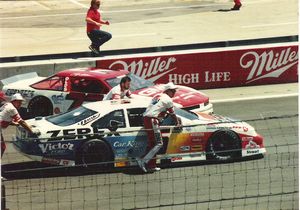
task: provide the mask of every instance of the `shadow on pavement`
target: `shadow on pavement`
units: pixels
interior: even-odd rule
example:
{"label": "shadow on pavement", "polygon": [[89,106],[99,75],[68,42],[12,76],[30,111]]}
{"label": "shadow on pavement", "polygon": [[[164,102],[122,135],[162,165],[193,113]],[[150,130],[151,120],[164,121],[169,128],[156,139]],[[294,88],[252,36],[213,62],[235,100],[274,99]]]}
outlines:
{"label": "shadow on pavement", "polygon": [[[118,168],[104,168],[96,165],[92,166],[73,166],[69,167],[61,166],[55,166],[39,162],[31,161],[29,162],[16,163],[10,164],[6,164],[1,166],[2,176],[8,180],[21,179],[46,178],[56,177],[75,176],[79,176],[100,174],[104,174],[121,173],[129,175],[144,175],[145,173],[139,168],[135,166]],[[177,168],[182,168],[186,167],[206,165],[217,164],[229,164],[235,162],[240,162],[258,159],[264,158],[262,156],[253,157],[245,158],[234,161],[228,161],[224,162],[214,161],[196,162],[171,164],[169,161],[163,161],[160,166],[162,169]]]}
{"label": "shadow on pavement", "polygon": [[229,9],[220,9],[213,12],[228,12],[233,11],[235,10]]}

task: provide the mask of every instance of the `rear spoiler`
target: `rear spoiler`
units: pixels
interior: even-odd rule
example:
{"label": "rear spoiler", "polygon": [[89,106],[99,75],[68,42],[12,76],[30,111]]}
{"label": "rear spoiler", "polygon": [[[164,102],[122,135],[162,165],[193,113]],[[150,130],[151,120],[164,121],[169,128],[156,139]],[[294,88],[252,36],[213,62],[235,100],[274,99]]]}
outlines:
{"label": "rear spoiler", "polygon": [[30,73],[26,73],[18,75],[17,75],[3,79],[2,78],[1,82],[3,85],[7,85],[13,83],[14,83],[21,80],[30,79],[36,77],[38,77],[38,74],[35,72],[28,72]]}

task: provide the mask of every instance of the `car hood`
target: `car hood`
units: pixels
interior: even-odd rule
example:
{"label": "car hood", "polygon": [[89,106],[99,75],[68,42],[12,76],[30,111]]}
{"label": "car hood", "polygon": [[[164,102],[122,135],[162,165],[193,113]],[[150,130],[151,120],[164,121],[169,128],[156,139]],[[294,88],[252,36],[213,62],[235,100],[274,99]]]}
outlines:
{"label": "car hood", "polygon": [[[182,106],[183,107],[189,107],[209,102],[209,100],[208,96],[201,92],[188,87],[182,86],[180,85],[176,85],[177,89],[175,96],[173,98],[173,102]],[[163,84],[159,84],[154,86],[134,91],[133,94],[144,96],[153,97],[158,94],[163,93],[164,89],[164,85]]]}

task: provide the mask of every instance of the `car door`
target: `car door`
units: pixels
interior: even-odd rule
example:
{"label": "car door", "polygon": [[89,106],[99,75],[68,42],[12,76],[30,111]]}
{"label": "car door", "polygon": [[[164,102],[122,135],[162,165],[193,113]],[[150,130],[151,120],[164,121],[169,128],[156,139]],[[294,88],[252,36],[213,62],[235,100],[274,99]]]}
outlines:
{"label": "car door", "polygon": [[106,87],[98,80],[97,79],[88,77],[89,78],[79,77],[71,77],[69,83],[70,81],[70,91],[66,98],[67,100],[71,100],[72,102],[68,109],[72,109],[77,107],[81,105],[85,102],[100,101],[103,99],[104,94],[108,91]]}

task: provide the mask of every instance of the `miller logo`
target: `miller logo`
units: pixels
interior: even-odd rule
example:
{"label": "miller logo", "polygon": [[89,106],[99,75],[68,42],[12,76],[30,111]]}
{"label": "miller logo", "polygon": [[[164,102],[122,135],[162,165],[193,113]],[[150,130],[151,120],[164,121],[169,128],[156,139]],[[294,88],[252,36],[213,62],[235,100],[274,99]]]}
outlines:
{"label": "miller logo", "polygon": [[298,63],[298,51],[292,51],[291,47],[287,48],[275,53],[273,50],[268,51],[264,51],[260,56],[257,52],[253,51],[248,52],[242,55],[240,59],[240,63],[241,67],[247,70],[250,70],[246,83],[247,84],[260,79],[273,77],[274,78],[278,78],[282,74],[293,66]]}
{"label": "miller logo", "polygon": [[125,61],[120,60],[116,61],[111,64],[110,63],[109,69],[115,69],[114,66],[121,65],[116,69],[123,69],[128,71],[136,75],[145,79],[147,79],[153,82],[157,80],[161,77],[170,72],[176,69],[176,67],[172,68],[171,65],[176,62],[176,58],[174,57],[170,57],[166,59],[165,60],[160,57],[155,57],[157,58],[154,58],[148,62],[143,61],[143,58],[137,61],[133,61],[129,64]]}

